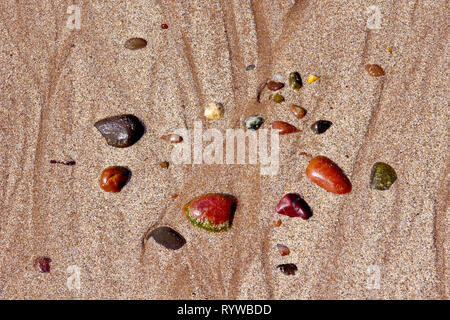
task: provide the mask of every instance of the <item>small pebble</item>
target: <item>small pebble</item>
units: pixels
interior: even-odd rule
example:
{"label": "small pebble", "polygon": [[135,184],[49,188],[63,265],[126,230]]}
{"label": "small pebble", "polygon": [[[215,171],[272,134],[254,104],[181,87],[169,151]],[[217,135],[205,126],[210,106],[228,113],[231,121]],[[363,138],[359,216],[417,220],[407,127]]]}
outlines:
{"label": "small pebble", "polygon": [[296,265],[291,263],[288,264],[281,264],[276,267],[280,269],[281,273],[282,272],[286,275],[295,275],[295,274],[298,269]]}
{"label": "small pebble", "polygon": [[246,128],[250,130],[257,130],[261,127],[264,122],[265,121],[263,117],[259,115],[252,115],[246,118],[244,123]]}
{"label": "small pebble", "polygon": [[318,121],[317,121],[311,125],[311,130],[316,134],[321,134],[328,130],[331,127],[332,123],[331,121],[325,120],[320,120]]}
{"label": "small pebble", "polygon": [[391,53],[392,55],[393,51],[390,47],[385,48],[387,49],[387,51]]}
{"label": "small pebble", "polygon": [[106,140],[107,144],[111,146],[119,148],[123,148],[131,146],[139,140],[143,135],[145,131],[144,125],[142,123],[136,116],[129,114],[123,114],[125,115],[112,116],[99,121],[93,124]]}
{"label": "small pebble", "polygon": [[277,248],[279,252],[282,255],[280,256],[285,256],[290,254],[290,249],[285,245],[281,244],[277,244]]}
{"label": "small pebble", "polygon": [[163,29],[168,29],[168,25],[166,24],[162,24],[161,27]]}
{"label": "small pebble", "polygon": [[119,166],[112,166],[103,170],[99,180],[100,185],[101,189],[107,192],[117,193],[121,191],[121,190],[126,184],[129,180],[131,176],[131,172],[127,168]]}
{"label": "small pebble", "polygon": [[183,141],[183,138],[180,136],[176,134],[170,134],[166,135],[160,136],[162,137],[160,138],[168,142],[173,143],[179,143]]}
{"label": "small pebble", "polygon": [[222,105],[222,104],[215,102],[211,102],[206,106],[204,110],[204,114],[207,119],[213,120],[217,120],[221,119],[224,113],[224,109]]}
{"label": "small pebble", "polygon": [[312,210],[305,200],[297,193],[288,193],[280,200],[276,207],[276,211],[278,214],[285,215],[291,217],[300,217],[305,220],[309,219],[312,215]]}
{"label": "small pebble", "polygon": [[274,95],[273,96],[273,101],[277,103],[281,103],[285,101],[285,99],[281,94],[277,93]]}
{"label": "small pebble", "polygon": [[284,87],[284,84],[282,82],[270,81],[267,84],[267,88],[272,91],[276,91],[279,90]]}
{"label": "small pebble", "polygon": [[318,80],[320,80],[320,78],[314,75],[310,74],[309,73],[307,80],[307,82],[311,84],[312,83]]}
{"label": "small pebble", "polygon": [[386,163],[380,162],[376,162],[373,166],[371,171],[370,178],[370,185],[372,189],[381,190],[388,190],[391,186],[397,179],[397,175],[394,168]]}
{"label": "small pebble", "polygon": [[195,198],[183,206],[183,210],[187,217],[193,225],[204,229],[208,231],[218,232],[227,230],[231,228],[232,222],[237,205],[237,200],[234,196],[225,194],[215,193],[208,193]]}
{"label": "small pebble", "polygon": [[301,88],[303,84],[299,73],[297,72],[291,72],[289,76],[289,85],[292,89],[297,90]]}
{"label": "small pebble", "polygon": [[167,161],[163,161],[165,162],[160,162],[161,169],[162,168],[163,168],[167,169],[169,166],[169,162]]}
{"label": "small pebble", "polygon": [[273,223],[275,227],[280,227],[282,223],[282,222],[279,218],[278,220],[274,220]]}
{"label": "small pebble", "polygon": [[252,65],[248,65],[246,68],[246,71],[250,71],[255,69],[255,65],[254,64],[250,64]]}
{"label": "small pebble", "polygon": [[178,232],[171,228],[166,226],[162,226],[155,229],[150,233],[148,237],[153,237],[154,241],[170,250],[177,250],[183,247],[186,243],[185,238]]}
{"label": "small pebble", "polygon": [[300,106],[293,104],[290,105],[290,110],[294,115],[297,119],[301,119],[306,115],[307,111],[307,110]]}
{"label": "small pebble", "polygon": [[126,41],[124,47],[131,50],[136,50],[144,48],[147,46],[147,42],[145,39],[141,38],[131,38]]}
{"label": "small pebble", "polygon": [[34,261],[35,266],[39,272],[40,271],[42,273],[49,273],[51,268],[50,265],[50,264],[52,261],[52,259],[48,257],[37,257]]}
{"label": "small pebble", "polygon": [[292,133],[301,132],[301,130],[290,124],[286,122],[282,121],[274,121],[272,124],[272,129],[275,130],[279,131],[279,133],[280,135]]}
{"label": "small pebble", "polygon": [[311,160],[309,164],[306,169],[306,175],[309,179],[320,187],[324,189],[329,192],[337,194],[345,194],[351,192],[352,188],[352,184],[339,166],[332,161],[328,158],[324,156],[317,156]]}
{"label": "small pebble", "polygon": [[386,75],[385,74],[385,72],[381,66],[377,64],[367,64],[366,66],[365,64],[365,69],[368,73],[370,75],[374,77],[378,77]]}

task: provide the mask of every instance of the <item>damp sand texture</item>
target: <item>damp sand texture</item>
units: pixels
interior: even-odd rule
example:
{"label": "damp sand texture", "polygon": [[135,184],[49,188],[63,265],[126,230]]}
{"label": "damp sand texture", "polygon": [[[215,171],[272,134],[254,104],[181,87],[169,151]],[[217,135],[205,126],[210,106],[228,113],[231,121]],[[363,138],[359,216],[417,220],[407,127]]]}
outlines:
{"label": "damp sand texture", "polygon": [[[69,2],[56,0],[39,2],[2,0],[0,4],[0,129],[2,145],[0,151],[0,298],[5,299],[248,299],[448,299],[449,247],[447,202],[448,194],[448,44],[446,2],[442,0],[406,1],[375,1],[381,12],[381,29],[368,29],[366,23],[372,14],[361,1],[314,0],[186,1],[79,1],[81,22],[79,30],[67,28]],[[265,118],[264,129],[274,121],[286,121],[303,132],[280,136],[280,169],[277,176],[260,176],[258,165],[172,165],[162,169],[158,163],[169,161],[173,145],[159,138],[187,125],[191,129],[195,120],[203,120],[203,128],[242,128],[246,117],[257,114]],[[233,194],[239,202],[231,230],[213,234],[191,225],[180,209],[195,196],[210,192]],[[118,114],[133,114],[146,124],[146,134],[131,147],[122,149],[109,147],[93,123]],[[330,194],[308,180],[304,171],[310,160],[303,154],[324,155],[336,162],[352,182],[352,192],[345,195]],[[276,215],[275,207],[284,193],[300,193],[315,213],[308,221]],[[134,175],[120,193],[106,193],[98,187],[99,174],[106,166],[125,165]],[[180,250],[168,250],[153,241],[142,241],[147,230],[166,225],[180,232],[187,242]],[[388,191],[370,189],[370,169],[375,162],[385,162],[395,168],[398,178]],[[257,102],[258,89],[268,80],[280,81],[280,74],[285,86],[279,90],[286,100],[278,105],[269,99],[265,88]],[[214,101],[222,103],[225,113],[219,121],[205,121],[203,114],[205,105]],[[309,127],[322,118],[334,123],[324,134],[314,135]],[[36,257],[48,257],[52,260],[50,273],[39,273],[34,264]],[[299,91],[289,88],[288,75],[297,70],[304,81]],[[131,51],[123,46],[129,38],[144,38],[148,46]],[[302,120],[296,119],[289,110],[290,103],[302,106],[309,112]],[[386,75],[374,78],[364,69],[367,64],[380,64]],[[76,271],[80,268],[80,288],[67,288],[67,279]],[[276,266],[293,263],[299,270],[287,277]],[[290,255],[281,258],[276,246],[279,242],[289,247]],[[72,166],[53,164],[49,160],[76,161]],[[306,82],[308,74],[320,75],[320,81]],[[281,218],[283,222],[277,229],[271,221]]]}

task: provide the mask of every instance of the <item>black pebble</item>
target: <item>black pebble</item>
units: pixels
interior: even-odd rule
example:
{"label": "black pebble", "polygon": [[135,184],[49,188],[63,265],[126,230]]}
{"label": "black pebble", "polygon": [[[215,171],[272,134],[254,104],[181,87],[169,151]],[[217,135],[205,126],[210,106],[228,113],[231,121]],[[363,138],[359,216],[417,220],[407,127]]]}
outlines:
{"label": "black pebble", "polygon": [[123,148],[131,146],[135,143],[141,138],[145,131],[144,125],[142,123],[136,116],[128,114],[123,114],[125,115],[120,115],[106,118],[95,123],[94,125],[99,131],[107,141],[108,145],[119,148]]}
{"label": "black pebble", "polygon": [[287,264],[281,264],[277,266],[284,274],[289,275],[295,275],[295,273],[298,269],[296,265],[291,263]]}
{"label": "black pebble", "polygon": [[317,121],[311,125],[311,130],[316,134],[321,134],[328,130],[331,127],[332,123],[331,121],[325,120],[320,120],[318,121]]}
{"label": "black pebble", "polygon": [[171,228],[166,226],[162,226],[155,229],[150,233],[149,237],[153,237],[156,242],[161,245],[168,249],[177,250],[184,246],[186,242],[185,238],[175,230]]}

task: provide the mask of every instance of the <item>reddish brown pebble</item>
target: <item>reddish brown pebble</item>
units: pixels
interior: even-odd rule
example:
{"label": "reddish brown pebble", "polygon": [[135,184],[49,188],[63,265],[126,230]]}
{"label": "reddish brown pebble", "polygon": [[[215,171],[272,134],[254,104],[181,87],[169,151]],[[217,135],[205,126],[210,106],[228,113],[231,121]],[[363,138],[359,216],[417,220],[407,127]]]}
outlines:
{"label": "reddish brown pebble", "polygon": [[52,262],[51,258],[45,257],[37,257],[34,261],[34,263],[37,269],[42,273],[49,273],[51,268],[50,267],[50,263]]}
{"label": "reddish brown pebble", "polygon": [[276,213],[284,215],[291,217],[300,217],[305,220],[309,219],[312,215],[312,211],[307,203],[299,194],[293,193],[288,193],[280,200],[276,207]]}
{"label": "reddish brown pebble", "polygon": [[303,108],[294,104],[291,104],[290,106],[290,110],[294,115],[296,118],[301,119],[305,116],[307,112],[306,109]]}
{"label": "reddish brown pebble", "polygon": [[290,249],[285,245],[281,244],[277,244],[277,248],[279,252],[282,255],[280,256],[285,256],[290,254]]}
{"label": "reddish brown pebble", "polygon": [[272,124],[272,129],[279,131],[279,134],[284,135],[282,134],[287,134],[291,133],[300,132],[301,130],[290,124],[286,122],[280,121],[274,121]]}
{"label": "reddish brown pebble", "polygon": [[306,175],[311,181],[315,183],[322,188],[329,192],[337,194],[345,194],[351,192],[352,188],[352,184],[344,173],[339,167],[338,165],[328,158],[324,156],[319,156],[312,159],[306,169]]}
{"label": "reddish brown pebble", "polygon": [[205,194],[194,199],[184,205],[183,210],[190,221],[194,225],[209,231],[219,232],[227,230],[231,227],[234,214],[237,204],[237,200],[234,196],[225,194],[215,193]]}
{"label": "reddish brown pebble", "polygon": [[178,194],[174,194],[170,197],[172,197],[172,199],[176,199],[178,196]]}
{"label": "reddish brown pebble", "polygon": [[161,27],[163,29],[168,29],[168,25],[166,24],[162,24]]}
{"label": "reddish brown pebble", "polygon": [[365,64],[365,69],[368,73],[370,75],[374,77],[378,77],[386,75],[385,74],[385,72],[381,66],[377,64],[367,64],[366,66]]}
{"label": "reddish brown pebble", "polygon": [[169,162],[165,161],[160,163],[161,168],[163,168],[167,169],[169,166]]}
{"label": "reddish brown pebble", "polygon": [[179,143],[183,141],[183,138],[181,136],[174,134],[167,134],[169,135],[164,135],[160,138],[172,143]]}
{"label": "reddish brown pebble", "polygon": [[274,81],[269,81],[267,84],[267,88],[272,91],[276,91],[279,90],[284,87],[284,84],[280,82]]}
{"label": "reddish brown pebble", "polygon": [[282,222],[279,218],[278,220],[274,220],[273,223],[275,227],[280,227],[282,223]]}
{"label": "reddish brown pebble", "polygon": [[105,169],[103,171],[100,178],[100,185],[101,189],[107,192],[111,192],[115,193],[120,192],[123,187],[128,181],[130,177],[130,172],[127,168],[118,166],[113,166]]}

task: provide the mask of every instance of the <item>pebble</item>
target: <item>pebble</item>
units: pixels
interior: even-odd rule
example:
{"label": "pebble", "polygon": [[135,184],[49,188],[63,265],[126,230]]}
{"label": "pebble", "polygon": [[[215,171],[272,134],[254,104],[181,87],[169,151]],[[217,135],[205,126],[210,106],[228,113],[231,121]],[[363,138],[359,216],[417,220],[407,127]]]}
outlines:
{"label": "pebble", "polygon": [[281,264],[276,267],[280,269],[281,273],[282,272],[286,275],[295,275],[295,274],[298,269],[296,265],[291,263],[288,264]]}
{"label": "pebble", "polygon": [[338,165],[328,158],[324,156],[317,156],[311,160],[309,164],[306,169],[306,176],[313,182],[322,188],[329,192],[337,194],[345,194],[351,192],[352,188],[351,182],[349,180],[342,170],[340,169]]}
{"label": "pebble", "polygon": [[301,130],[290,124],[286,122],[282,121],[274,121],[272,124],[272,129],[275,130],[279,131],[279,134],[282,135],[292,133],[301,132]]}
{"label": "pebble", "polygon": [[267,88],[272,91],[276,91],[279,90],[284,87],[284,84],[281,82],[273,81],[269,81],[267,84]]}
{"label": "pebble", "polygon": [[365,69],[368,73],[370,75],[374,77],[378,77],[386,75],[385,74],[385,72],[381,66],[377,64],[367,64],[366,66],[365,64]]}
{"label": "pebble", "polygon": [[168,141],[166,142],[175,143],[179,143],[183,141],[183,138],[180,136],[176,134],[167,134],[169,135],[165,135],[161,136],[161,139]]}
{"label": "pebble", "polygon": [[285,101],[285,99],[281,94],[277,93],[274,95],[273,96],[273,101],[277,103],[281,103]]}
{"label": "pebble", "polygon": [[162,24],[161,27],[163,29],[168,29],[169,28],[167,24]]}
{"label": "pebble", "polygon": [[141,38],[131,38],[126,41],[124,47],[131,50],[136,50],[144,48],[147,46],[147,42],[145,39]]}
{"label": "pebble", "polygon": [[162,161],[164,162],[160,162],[161,169],[162,168],[163,168],[167,169],[169,166],[169,162],[167,161]]}
{"label": "pebble", "polygon": [[246,71],[250,71],[255,69],[255,65],[254,64],[250,64],[252,65],[248,65],[246,68]]}
{"label": "pebble", "polygon": [[388,190],[391,186],[397,179],[397,175],[395,169],[390,166],[389,164],[381,162],[376,162],[373,166],[371,171],[370,178],[370,185],[372,189],[381,190]]}
{"label": "pebble", "polygon": [[281,244],[277,244],[277,248],[281,256],[285,256],[290,254],[290,249],[285,245]]}
{"label": "pebble", "polygon": [[280,200],[276,207],[276,211],[278,214],[285,215],[291,217],[300,217],[305,220],[309,219],[312,215],[312,210],[305,200],[297,193],[288,193]]}
{"label": "pebble", "polygon": [[312,83],[318,80],[320,80],[320,78],[314,75],[310,74],[309,73],[307,80],[307,82],[311,84]]}
{"label": "pebble", "polygon": [[52,261],[52,259],[48,257],[37,257],[34,261],[35,267],[42,273],[49,273],[51,268],[50,264]]}
{"label": "pebble", "polygon": [[293,72],[289,74],[289,85],[292,89],[297,90],[301,88],[303,84],[299,73],[297,72]]}
{"label": "pebble", "polygon": [[154,241],[170,250],[177,250],[183,247],[186,243],[185,238],[179,233],[173,229],[164,225],[153,230],[149,235],[149,237],[153,237]]}
{"label": "pebble", "polygon": [[294,115],[297,119],[301,119],[306,115],[307,111],[307,110],[300,106],[293,104],[290,105],[290,110]]}
{"label": "pebble", "polygon": [[131,172],[127,168],[119,166],[111,166],[104,169],[100,177],[99,181],[101,189],[107,192],[115,193],[120,192],[123,187],[124,187],[129,180],[131,176]]}
{"label": "pebble", "polygon": [[125,115],[112,116],[99,121],[94,124],[94,125],[106,140],[107,144],[111,146],[119,148],[123,148],[131,146],[139,140],[143,135],[145,131],[144,125],[142,123],[136,116],[129,114],[123,114]]}
{"label": "pebble", "polygon": [[224,109],[222,104],[215,102],[211,102],[205,107],[204,111],[204,115],[207,119],[212,120],[217,120],[221,119],[224,113]]}
{"label": "pebble", "polygon": [[220,193],[208,193],[195,198],[184,205],[183,210],[187,217],[193,225],[209,231],[218,232],[227,230],[231,228],[232,222],[238,201],[234,196]]}
{"label": "pebble", "polygon": [[244,122],[245,126],[247,129],[256,131],[257,130],[261,127],[265,120],[262,116],[258,115],[252,115],[248,117],[247,117]]}
{"label": "pebble", "polygon": [[274,220],[273,223],[275,227],[280,227],[282,223],[282,222],[279,218],[278,220]]}
{"label": "pebble", "polygon": [[320,120],[318,121],[317,121],[311,125],[311,130],[316,134],[321,134],[328,130],[331,127],[332,123],[331,121],[325,120]]}

